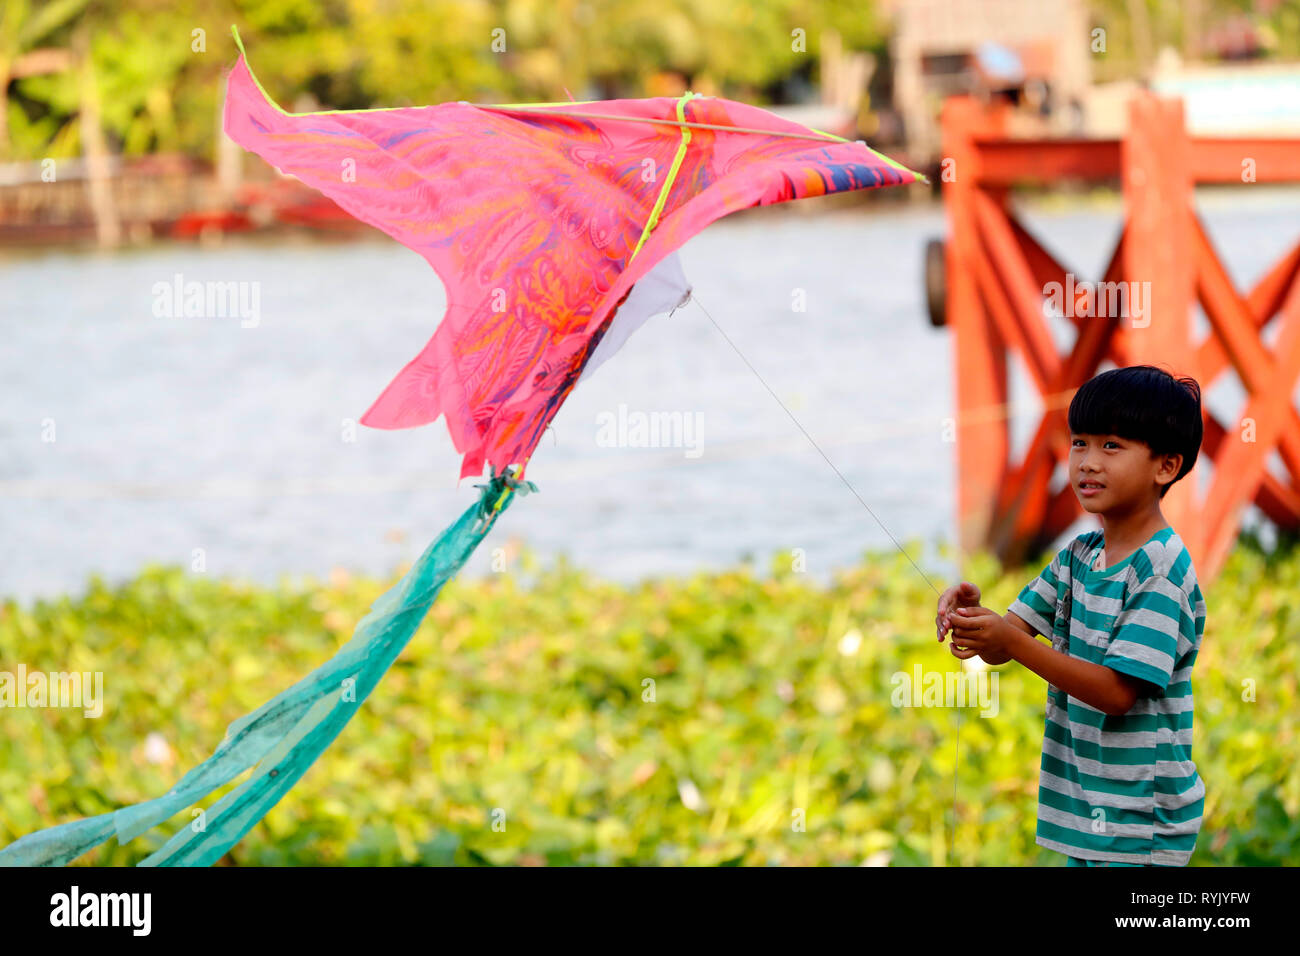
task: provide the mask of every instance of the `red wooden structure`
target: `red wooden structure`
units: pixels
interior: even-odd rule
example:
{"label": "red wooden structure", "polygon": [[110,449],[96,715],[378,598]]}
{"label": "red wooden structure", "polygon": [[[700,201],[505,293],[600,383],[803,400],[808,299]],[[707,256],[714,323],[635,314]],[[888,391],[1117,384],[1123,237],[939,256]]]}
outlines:
{"label": "red wooden structure", "polygon": [[[1043,550],[1082,513],[1068,480],[1058,489],[1051,484],[1058,464],[1068,465],[1066,410],[1074,390],[1109,360],[1118,365],[1153,364],[1197,378],[1204,394],[1229,367],[1238,375],[1248,399],[1236,422],[1220,422],[1206,410],[1202,454],[1194,471],[1171,489],[1163,503],[1165,515],[1188,546],[1202,581],[1216,576],[1237,534],[1242,510],[1253,501],[1279,527],[1300,528],[1300,414],[1291,400],[1300,371],[1300,242],[1244,293],[1234,287],[1193,207],[1193,186],[1204,183],[1300,182],[1300,139],[1212,139],[1188,136],[1181,102],[1142,92],[1130,103],[1129,130],[1123,140],[1015,139],[1005,136],[1006,113],[962,97],[948,100],[942,114],[945,166],[941,175],[950,231],[943,257],[946,286],[941,320],[953,329],[956,360],[958,504],[963,549],[987,547],[1011,563]],[[1050,282],[1068,290],[1083,281],[1054,258],[1016,218],[1006,199],[1009,186],[1025,183],[1046,185],[1063,180],[1120,180],[1126,215],[1103,282],[1149,283],[1150,299],[1139,319],[1081,292],[1070,310],[1077,333],[1069,352],[1058,354],[1043,311]],[[1021,358],[1043,402],[1043,414],[1025,454],[1013,461],[1009,439],[1007,354]],[[1203,342],[1194,340],[1193,307],[1199,301],[1212,329]],[[1267,468],[1275,448],[1290,475],[1283,481]],[[1261,334],[1276,317],[1280,327],[1271,348]],[[1198,489],[1206,460],[1212,461],[1212,481]]]}

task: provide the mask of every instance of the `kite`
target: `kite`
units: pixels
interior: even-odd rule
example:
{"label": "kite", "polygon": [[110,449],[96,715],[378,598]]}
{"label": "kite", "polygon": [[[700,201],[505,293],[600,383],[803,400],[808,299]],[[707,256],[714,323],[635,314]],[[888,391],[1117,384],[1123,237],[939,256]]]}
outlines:
{"label": "kite", "polygon": [[575,385],[617,350],[647,318],[679,308],[692,292],[674,251],[712,221],[737,210],[825,194],[911,183],[924,177],[856,142],[801,126],[757,107],[704,95],[541,104],[475,105],[463,102],[417,107],[289,113],[278,107],[251,72],[237,29],[232,28],[239,55],[227,78],[223,129],[233,140],[427,259],[446,289],[446,312],[425,347],[389,383],[359,421],[372,428],[404,429],[444,419],[462,463],[460,477],[488,475],[477,500],[429,546],[397,584],[377,600],[336,657],[256,710],[234,721],[214,753],[159,798],[28,834],[0,851],[0,865],[62,865],[115,836],[122,844],[155,828],[251,768],[253,773],[139,864],[211,866],[276,804],[337,736],[411,638],[443,585],[455,575],[513,499],[538,490],[522,474],[541,436]]}

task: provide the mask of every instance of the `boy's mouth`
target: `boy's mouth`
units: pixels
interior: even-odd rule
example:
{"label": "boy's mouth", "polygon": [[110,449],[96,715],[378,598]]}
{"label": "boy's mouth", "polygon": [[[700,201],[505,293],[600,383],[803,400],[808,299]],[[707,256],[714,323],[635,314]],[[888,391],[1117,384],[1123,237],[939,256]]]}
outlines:
{"label": "boy's mouth", "polygon": [[1095,480],[1089,479],[1084,479],[1079,482],[1077,486],[1080,494],[1086,497],[1090,497],[1095,495],[1105,488],[1105,485]]}

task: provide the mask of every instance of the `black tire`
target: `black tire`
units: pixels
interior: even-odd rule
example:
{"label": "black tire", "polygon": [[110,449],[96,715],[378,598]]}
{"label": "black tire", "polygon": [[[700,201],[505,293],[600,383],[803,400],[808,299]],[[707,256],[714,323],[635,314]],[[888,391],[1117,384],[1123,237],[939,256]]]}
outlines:
{"label": "black tire", "polygon": [[946,325],[946,276],[945,245],[942,240],[928,240],[925,250],[924,279],[929,320],[932,327],[941,328]]}

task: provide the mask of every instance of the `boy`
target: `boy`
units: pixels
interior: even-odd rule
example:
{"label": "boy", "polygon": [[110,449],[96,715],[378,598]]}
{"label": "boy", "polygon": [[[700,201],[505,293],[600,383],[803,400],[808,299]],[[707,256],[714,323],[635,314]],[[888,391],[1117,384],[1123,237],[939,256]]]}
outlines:
{"label": "boy", "polygon": [[[1148,365],[1106,371],[1081,386],[1069,406],[1069,480],[1083,509],[1100,517],[1101,530],[1081,534],[1060,551],[1038,577],[1025,586],[1004,617],[979,605],[980,590],[968,582],[947,589],[939,599],[936,621],[939,641],[952,629],[951,653],[964,660],[977,654],[989,665],[1016,660],[1048,681],[1036,843],[1069,856],[1068,865],[1187,865],[1201,827],[1205,789],[1191,757],[1193,710],[1191,674],[1204,630],[1205,606],[1187,550],[1161,514],[1160,500],[1194,465],[1203,436],[1200,385]],[[1050,649],[1034,637],[1037,633],[1051,639]]]}

